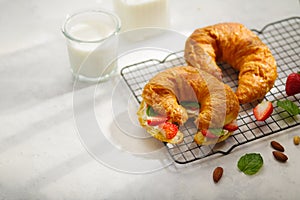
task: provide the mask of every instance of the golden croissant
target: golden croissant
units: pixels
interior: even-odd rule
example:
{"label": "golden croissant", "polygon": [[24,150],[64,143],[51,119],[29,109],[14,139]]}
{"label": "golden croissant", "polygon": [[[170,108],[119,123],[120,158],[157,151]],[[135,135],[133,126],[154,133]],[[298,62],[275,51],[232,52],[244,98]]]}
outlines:
{"label": "golden croissant", "polygon": [[[145,113],[146,107],[149,106],[157,113],[161,116],[168,116],[165,119],[175,124],[180,125],[184,124],[190,116],[186,108],[184,107],[182,102],[196,102],[200,104],[199,110],[194,115],[194,121],[199,130],[216,129],[221,128],[237,119],[239,111],[239,102],[235,94],[230,87],[222,82],[212,75],[202,70],[189,66],[178,66],[164,70],[153,77],[145,86],[142,93],[143,100],[137,113],[141,125],[146,128],[149,133],[159,140],[172,143],[177,143],[181,141],[183,137],[180,130],[175,140],[169,140],[161,133],[160,129],[155,126],[148,126],[147,121],[148,117]],[[204,140],[202,133],[199,131],[195,136],[196,142],[200,144],[209,144],[209,142]],[[226,137],[216,139],[212,142],[219,142],[227,138],[231,134],[227,134]]]}
{"label": "golden croissant", "polygon": [[273,86],[277,75],[276,62],[270,50],[259,38],[256,34],[241,24],[237,23],[222,23],[198,29],[193,32],[187,40],[185,46],[185,58],[188,64],[203,70],[215,76],[220,80],[222,79],[222,70],[218,67],[217,62],[225,62],[231,65],[235,69],[239,71],[238,86],[236,94],[241,104],[251,102],[258,99],[262,99]]}

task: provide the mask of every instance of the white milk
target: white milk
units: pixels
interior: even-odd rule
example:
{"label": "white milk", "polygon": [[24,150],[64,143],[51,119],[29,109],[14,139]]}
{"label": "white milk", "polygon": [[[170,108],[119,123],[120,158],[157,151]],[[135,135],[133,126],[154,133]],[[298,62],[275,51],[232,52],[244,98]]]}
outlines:
{"label": "white milk", "polygon": [[122,25],[122,31],[136,28],[145,27],[163,27],[165,28],[169,26],[169,17],[168,0],[114,0],[114,7],[117,13],[121,19]]}
{"label": "white milk", "polygon": [[120,21],[118,17],[112,13],[106,11],[96,10],[89,10],[76,13],[67,18],[64,24],[62,31],[66,38],[67,42],[67,46],[71,68],[74,76],[80,80],[97,81],[106,80],[112,73],[116,67],[117,50],[118,40],[118,33],[120,29]]}
{"label": "white milk", "polygon": [[[68,49],[71,67],[74,74],[92,78],[95,78],[106,75],[111,73],[115,67],[115,63],[108,67],[109,63],[114,60],[117,53],[117,47],[116,49],[117,41],[117,37],[113,37],[100,43],[80,43],[72,41],[68,42]],[[92,21],[88,21],[84,24],[82,23],[76,25],[70,29],[69,33],[75,38],[83,41],[87,41],[100,40],[110,35],[114,32],[114,29],[104,24],[98,24]]]}

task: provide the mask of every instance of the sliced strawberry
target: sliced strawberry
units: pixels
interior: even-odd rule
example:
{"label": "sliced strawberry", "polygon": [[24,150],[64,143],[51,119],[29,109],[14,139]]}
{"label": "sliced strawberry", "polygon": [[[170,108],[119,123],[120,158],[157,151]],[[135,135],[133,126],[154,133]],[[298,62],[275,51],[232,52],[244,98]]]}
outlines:
{"label": "sliced strawberry", "polygon": [[166,116],[156,116],[154,117],[147,117],[147,124],[150,126],[156,126],[160,124],[164,123],[168,120],[170,119]]}
{"label": "sliced strawberry", "polygon": [[219,137],[215,135],[207,129],[202,129],[204,130],[201,130],[202,135],[208,138],[215,138]]}
{"label": "sliced strawberry", "polygon": [[223,127],[224,129],[229,131],[230,132],[236,131],[238,129],[238,125],[236,120],[233,120],[231,123],[227,124]]}
{"label": "sliced strawberry", "polygon": [[272,114],[273,110],[273,106],[271,102],[267,101],[264,101],[259,104],[253,109],[253,113],[257,121],[264,121]]}
{"label": "sliced strawberry", "polygon": [[286,89],[286,94],[289,96],[294,95],[298,93],[300,93],[300,72],[296,73],[291,73],[288,77],[286,82],[285,91]]}
{"label": "sliced strawberry", "polygon": [[167,139],[171,139],[175,137],[178,131],[178,126],[174,124],[173,124],[170,122],[166,122],[162,124],[161,127],[163,130]]}

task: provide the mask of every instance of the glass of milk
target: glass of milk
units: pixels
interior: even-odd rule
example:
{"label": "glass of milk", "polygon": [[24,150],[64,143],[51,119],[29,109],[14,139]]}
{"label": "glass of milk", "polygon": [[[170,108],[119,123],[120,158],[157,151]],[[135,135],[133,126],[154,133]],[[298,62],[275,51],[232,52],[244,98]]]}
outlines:
{"label": "glass of milk", "polygon": [[169,28],[169,0],[113,0],[114,9],[118,15],[121,19],[122,23],[122,31],[139,28],[146,27],[156,27]]}
{"label": "glass of milk", "polygon": [[68,16],[62,28],[62,31],[66,39],[71,69],[74,77],[82,81],[86,81],[95,82],[107,80],[115,71],[117,64],[117,56],[118,36],[121,26],[120,19],[113,13],[101,10],[90,10],[86,11],[82,11]]}

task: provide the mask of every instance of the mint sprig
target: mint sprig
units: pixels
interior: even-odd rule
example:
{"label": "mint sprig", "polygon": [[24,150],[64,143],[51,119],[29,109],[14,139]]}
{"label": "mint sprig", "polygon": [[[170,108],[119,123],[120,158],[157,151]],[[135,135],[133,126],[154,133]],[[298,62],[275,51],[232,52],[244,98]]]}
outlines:
{"label": "mint sprig", "polygon": [[300,114],[300,109],[296,104],[289,100],[285,100],[281,101],[277,101],[277,106],[282,108],[292,115],[294,116]]}
{"label": "mint sprig", "polygon": [[258,153],[248,153],[250,154],[246,154],[240,158],[237,164],[238,168],[244,173],[247,175],[252,175],[257,173],[263,165],[263,160],[262,156]]}

